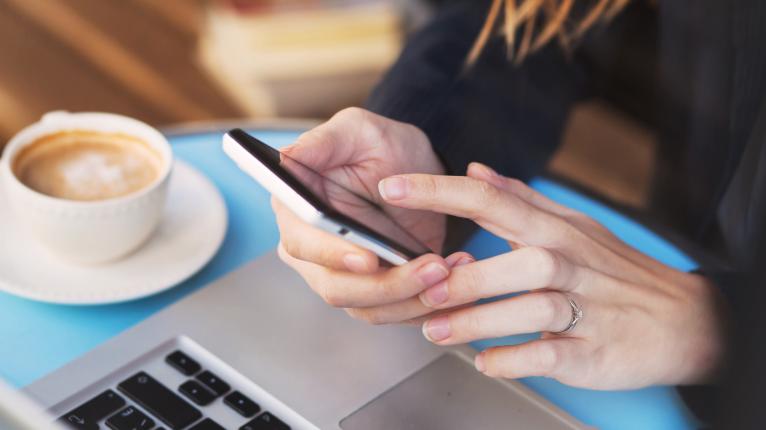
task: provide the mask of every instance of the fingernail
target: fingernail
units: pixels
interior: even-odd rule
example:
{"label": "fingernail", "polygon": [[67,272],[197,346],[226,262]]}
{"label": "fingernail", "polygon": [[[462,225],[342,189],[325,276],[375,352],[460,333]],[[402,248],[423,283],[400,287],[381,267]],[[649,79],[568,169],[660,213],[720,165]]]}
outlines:
{"label": "fingernail", "polygon": [[479,165],[482,166],[489,175],[494,176],[500,176],[496,171],[487,165],[482,163],[482,164]]}
{"label": "fingernail", "polygon": [[454,267],[457,267],[471,263],[475,261],[474,259],[470,257],[464,256],[456,263],[455,263]]}
{"label": "fingernail", "polygon": [[423,325],[423,335],[429,340],[433,342],[437,342],[448,338],[451,334],[448,316],[442,316],[426,321]]}
{"label": "fingernail", "polygon": [[445,261],[450,268],[454,267],[463,257],[460,256],[460,254],[452,254],[445,258]]}
{"label": "fingernail", "polygon": [[380,181],[378,185],[381,196],[387,200],[397,200],[405,198],[407,193],[407,182],[404,178],[396,177],[390,177]]}
{"label": "fingernail", "polygon": [[462,256],[459,254],[452,254],[444,259],[445,261],[450,268],[452,268],[467,264],[476,260],[469,256]]}
{"label": "fingernail", "polygon": [[443,265],[433,262],[426,265],[418,270],[417,275],[421,281],[423,285],[427,286],[431,286],[444,279],[448,276],[449,272]]}
{"label": "fingernail", "polygon": [[499,187],[503,187],[504,177],[488,166],[480,163],[475,163],[478,170],[477,172],[481,179],[494,185]]}
{"label": "fingernail", "polygon": [[367,262],[361,255],[351,253],[344,255],[343,260],[344,264],[350,271],[355,272],[365,272],[367,269]]}
{"label": "fingernail", "polygon": [[488,166],[482,163],[478,162],[473,162],[469,168],[471,167],[478,170],[482,175],[488,178],[492,178],[498,176],[497,172]]}
{"label": "fingernail", "polygon": [[441,304],[447,301],[448,297],[447,281],[443,281],[438,284],[426,290],[419,295],[420,300],[425,306],[429,307],[433,307],[437,305]]}
{"label": "fingernail", "polygon": [[484,362],[483,353],[480,353],[476,355],[475,360],[475,366],[478,371],[484,373],[486,370],[485,364]]}

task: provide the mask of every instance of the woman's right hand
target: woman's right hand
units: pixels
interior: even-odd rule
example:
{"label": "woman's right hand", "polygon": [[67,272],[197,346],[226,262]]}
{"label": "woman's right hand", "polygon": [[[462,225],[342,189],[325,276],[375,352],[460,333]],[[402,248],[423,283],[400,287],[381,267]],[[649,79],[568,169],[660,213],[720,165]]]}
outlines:
{"label": "woman's right hand", "polygon": [[[451,266],[473,260],[466,253],[459,253],[444,259],[434,254],[425,255],[404,265],[391,268],[382,266],[374,253],[305,223],[277,200],[271,199],[281,236],[279,256],[303,277],[315,292],[331,305],[345,308],[354,317],[376,323],[401,322],[433,312],[417,299],[420,292],[446,278]],[[444,174],[444,168],[434,152],[426,135],[414,126],[392,120],[358,108],[349,108],[338,113],[325,123],[305,133],[292,145],[282,150],[284,154],[308,166],[333,181],[379,204],[389,206],[391,214],[399,224],[436,252],[440,252],[444,241],[446,217],[440,214],[396,208],[386,205],[378,191],[378,182],[388,176],[406,173]]]}

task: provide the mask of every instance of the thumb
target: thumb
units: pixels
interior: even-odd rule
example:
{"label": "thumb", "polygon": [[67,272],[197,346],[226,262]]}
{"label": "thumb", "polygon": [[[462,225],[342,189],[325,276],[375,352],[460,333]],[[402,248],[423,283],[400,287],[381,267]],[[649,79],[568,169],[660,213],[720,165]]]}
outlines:
{"label": "thumb", "polygon": [[331,120],[304,133],[292,144],[281,149],[281,154],[312,168],[318,171],[323,171],[350,164],[356,161],[358,149],[354,141],[353,130],[349,130],[347,124],[340,122]]}

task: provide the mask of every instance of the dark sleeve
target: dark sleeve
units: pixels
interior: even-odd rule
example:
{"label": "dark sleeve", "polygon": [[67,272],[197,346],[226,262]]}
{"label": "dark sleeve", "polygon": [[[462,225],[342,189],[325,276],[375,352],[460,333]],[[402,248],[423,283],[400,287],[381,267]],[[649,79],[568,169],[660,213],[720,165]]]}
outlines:
{"label": "dark sleeve", "polygon": [[399,59],[374,91],[367,103],[369,109],[382,115],[419,126],[427,135],[451,174],[464,174],[469,161],[481,161],[503,173],[526,180],[542,171],[547,161],[559,144],[565,120],[572,103],[584,94],[584,73],[577,61],[568,59],[555,43],[529,58],[518,68],[507,60],[505,45],[501,37],[493,38],[474,67],[462,74],[464,60],[486,17],[490,2],[483,0],[447,1],[428,25],[411,37]]}
{"label": "dark sleeve", "polygon": [[[677,386],[677,391],[688,408],[699,421],[699,428],[704,429],[710,428],[720,413],[720,405],[722,388],[719,382],[705,385]],[[726,307],[734,308],[734,303],[738,303],[741,299],[739,296],[746,278],[744,274],[729,270],[708,268],[703,268],[694,272],[710,279],[722,294]]]}
{"label": "dark sleeve", "polygon": [[[731,322],[729,355],[722,386],[679,388],[680,393],[695,414],[708,422],[718,422],[720,428],[763,428],[766,412],[761,399],[754,401],[750,396],[760,397],[764,379],[763,363],[766,358],[766,344],[763,340],[763,333],[766,328],[766,314],[763,307],[766,299],[766,182],[766,102],[761,102],[752,131],[736,169],[718,208],[718,222],[731,259],[731,268],[724,269],[705,267],[698,271],[717,285],[730,309]],[[714,412],[719,419],[714,420]]]}

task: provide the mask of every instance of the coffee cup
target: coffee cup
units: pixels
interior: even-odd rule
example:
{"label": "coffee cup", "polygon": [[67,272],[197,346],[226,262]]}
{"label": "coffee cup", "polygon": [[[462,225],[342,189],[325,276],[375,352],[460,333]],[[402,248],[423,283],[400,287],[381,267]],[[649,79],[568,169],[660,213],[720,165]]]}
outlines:
{"label": "coffee cup", "polygon": [[0,176],[9,206],[19,224],[48,249],[65,260],[77,263],[94,264],[116,260],[139,248],[154,232],[162,218],[173,161],[171,148],[164,136],[151,126],[129,117],[105,113],[73,113],[58,111],[45,114],[41,120],[22,130],[9,141],[0,160]]}

